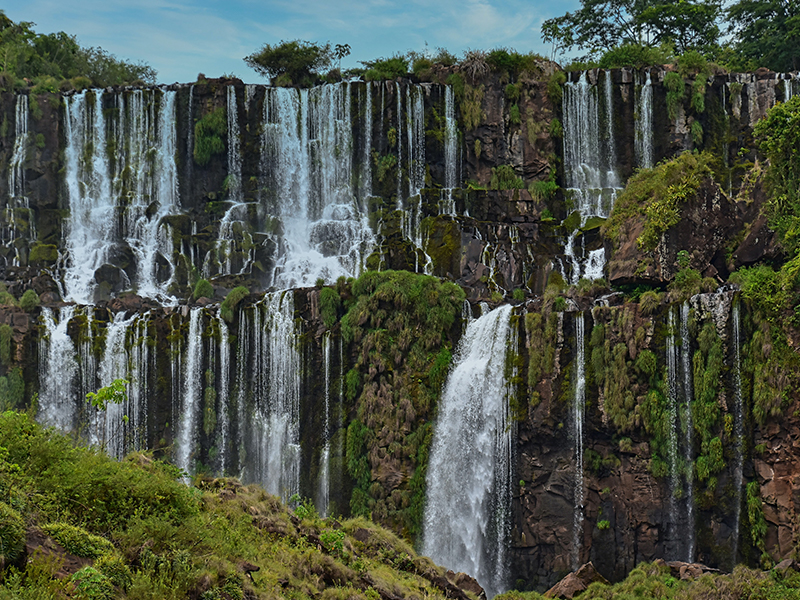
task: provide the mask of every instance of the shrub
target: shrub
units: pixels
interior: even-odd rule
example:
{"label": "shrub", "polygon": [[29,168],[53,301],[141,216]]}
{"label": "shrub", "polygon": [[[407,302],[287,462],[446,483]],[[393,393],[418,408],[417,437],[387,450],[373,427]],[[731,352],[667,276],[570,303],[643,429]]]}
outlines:
{"label": "shrub", "polygon": [[320,314],[326,328],[331,329],[336,323],[338,316],[338,311],[341,305],[341,298],[335,289],[329,287],[325,287],[320,292]]}
{"label": "shrub", "polygon": [[493,168],[489,188],[493,190],[524,189],[525,185],[523,179],[517,176],[513,168],[509,165],[501,165]]}
{"label": "shrub", "polygon": [[12,356],[12,346],[13,328],[7,324],[2,324],[0,327],[0,364],[4,365],[8,365]]}
{"label": "shrub", "polygon": [[652,315],[657,310],[661,302],[661,294],[653,290],[649,290],[641,294],[639,301],[640,309],[644,315]]}
{"label": "shrub", "polygon": [[252,68],[261,75],[270,77],[275,84],[278,78],[282,77],[289,82],[296,85],[307,86],[313,85],[318,74],[326,69],[331,63],[333,56],[330,43],[323,45],[312,42],[300,40],[292,40],[273,45],[266,44],[258,51],[248,56],[244,60],[248,66]]}
{"label": "shrub", "polygon": [[504,72],[515,79],[524,71],[532,72],[538,68],[538,61],[542,58],[533,53],[521,54],[513,49],[497,48],[488,52],[486,56],[486,61],[491,67],[500,72]]}
{"label": "shrub", "polygon": [[116,554],[109,553],[101,556],[94,563],[94,567],[110,580],[116,586],[126,591],[130,586],[132,582],[132,575],[130,569],[121,557]]}
{"label": "shrub", "polygon": [[115,551],[113,544],[107,539],[90,533],[84,529],[64,523],[54,523],[42,526],[42,530],[61,544],[67,552],[80,557],[95,559]]}
{"label": "shrub", "polygon": [[547,86],[547,96],[552,103],[557,105],[560,104],[563,98],[563,86],[566,82],[567,78],[565,73],[562,71],[555,71],[549,78]]}
{"label": "shrub", "polygon": [[40,306],[40,299],[38,294],[32,289],[29,289],[25,291],[20,299],[20,306],[24,311],[29,312],[33,311]]}
{"label": "shrub", "polygon": [[685,93],[685,86],[683,78],[676,72],[668,72],[664,77],[663,85],[667,89],[666,100],[668,113],[670,120],[676,120],[678,108],[683,100]]}
{"label": "shrub", "polygon": [[225,144],[222,138],[227,132],[227,124],[226,109],[223,107],[219,107],[205,115],[195,123],[193,157],[196,164],[200,166],[206,166],[213,155],[222,153],[225,149]]}
{"label": "shrub", "polygon": [[23,520],[18,513],[4,502],[0,502],[0,570],[7,565],[14,564],[21,558],[25,547],[25,528]]}
{"label": "shrub", "polygon": [[609,50],[599,59],[598,67],[606,69],[626,67],[641,68],[657,65],[663,65],[672,61],[672,51],[671,47],[664,45],[657,47],[647,46],[635,43],[626,43]]}
{"label": "shrub", "polygon": [[225,321],[232,323],[234,319],[234,311],[242,300],[250,294],[249,289],[243,286],[239,286],[231,290],[227,295],[220,307],[220,314]]}
{"label": "shrub", "polygon": [[192,297],[195,301],[202,297],[209,298],[209,299],[214,297],[214,288],[208,280],[204,279],[199,279],[194,288]]}
{"label": "shrub", "polygon": [[109,578],[92,566],[88,566],[81,569],[70,578],[75,585],[75,597],[84,600],[111,600],[114,596],[114,587]]}
{"label": "shrub", "polygon": [[393,80],[398,78],[407,76],[409,72],[409,62],[406,56],[398,55],[388,58],[383,58],[372,61],[360,61],[366,68],[364,75],[365,80],[369,81],[378,80]]}

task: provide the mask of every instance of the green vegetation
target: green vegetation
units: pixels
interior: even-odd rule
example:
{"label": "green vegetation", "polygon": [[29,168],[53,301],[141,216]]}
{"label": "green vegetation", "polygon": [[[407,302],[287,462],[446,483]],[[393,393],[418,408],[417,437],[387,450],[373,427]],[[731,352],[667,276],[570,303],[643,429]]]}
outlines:
{"label": "green vegetation", "polygon": [[735,66],[742,70],[751,70],[763,66],[778,72],[795,71],[800,69],[800,9],[795,2],[788,2],[784,0],[738,0],[728,8],[727,16],[734,33],[734,47],[737,55]]}
{"label": "green vegetation", "polygon": [[28,22],[15,23],[0,10],[0,83],[4,88],[33,86],[32,94],[63,90],[131,84],[139,82],[156,83],[156,70],[143,63],[133,63],[119,59],[98,47],[84,48],[79,45],[76,37],[62,32],[47,34],[38,34],[33,29],[34,23]]}
{"label": "green vegetation", "polygon": [[200,166],[206,166],[213,155],[225,152],[225,143],[222,137],[227,134],[227,122],[226,111],[224,107],[219,107],[205,115],[195,123],[194,130],[195,137],[193,151],[193,157],[196,164]]}
{"label": "green vegetation", "polygon": [[195,285],[192,296],[192,299],[196,301],[200,298],[214,298],[214,288],[208,280],[204,279],[199,279]]}
{"label": "green vegetation", "polygon": [[232,323],[234,319],[234,313],[240,302],[250,293],[248,288],[243,286],[239,286],[230,291],[220,306],[220,314],[225,321]]}
{"label": "green vegetation", "polygon": [[513,168],[509,165],[501,165],[493,168],[489,186],[489,189],[496,190],[524,189],[525,185],[523,179],[517,176]]}
{"label": "green vegetation", "polygon": [[620,240],[620,229],[627,220],[641,218],[644,222],[644,230],[637,240],[639,248],[648,252],[653,251],[658,244],[663,233],[679,222],[681,205],[697,192],[704,180],[713,176],[710,165],[713,159],[709,154],[684,152],[676,158],[664,161],[652,169],[642,169],[630,178],[626,187],[616,200],[610,218],[603,226],[603,234],[609,237],[617,248]]}
{"label": "green vegetation", "polygon": [[32,289],[28,289],[22,295],[19,302],[20,308],[26,312],[30,312],[34,310],[40,306],[40,299],[38,294]]}
{"label": "green vegetation", "polygon": [[265,44],[256,52],[244,58],[245,63],[260,75],[271,78],[273,85],[286,86],[294,85],[307,87],[315,84],[320,76],[320,72],[329,67],[334,56],[330,43],[323,45],[313,42],[298,40],[292,40],[273,45]]}
{"label": "green vegetation", "polygon": [[[321,519],[311,505],[303,502],[293,513],[257,486],[243,486],[234,479],[197,479],[195,488],[180,482],[180,471],[145,454],[134,454],[119,463],[94,448],[78,447],[67,437],[45,429],[24,413],[4,412],[0,417],[0,598],[117,598],[178,600],[182,598],[222,599],[271,598],[278,588],[286,598],[322,597],[335,599],[372,600],[382,597],[422,597],[444,600],[443,570],[421,557],[395,535],[362,518],[346,520]],[[87,566],[66,567],[66,578],[53,577],[62,565],[48,538],[58,542],[70,553],[94,561]],[[37,551],[21,562],[26,530],[45,540]]]}
{"label": "green vegetation", "polygon": [[13,328],[7,324],[2,324],[0,327],[0,364],[7,366],[11,362],[12,354]]}
{"label": "green vegetation", "polygon": [[[352,283],[351,298],[345,304],[347,311],[340,321],[344,343],[354,343],[358,350],[352,370],[346,376],[347,399],[355,398],[356,418],[348,427],[346,459],[348,470],[355,483],[350,503],[353,514],[367,515],[412,539],[418,534],[421,525],[428,451],[432,436],[431,420],[451,359],[451,329],[461,311],[465,293],[457,285],[431,277],[402,271],[367,272]],[[392,491],[374,479],[374,473],[386,468],[408,473],[408,478]]]}
{"label": "green vegetation", "polygon": [[619,46],[612,48],[603,54],[599,61],[597,66],[605,69],[625,67],[643,68],[647,66],[669,64],[673,59],[673,47],[669,44],[663,44],[659,46],[650,46],[637,43],[624,43]]}
{"label": "green vegetation", "polygon": [[330,329],[334,326],[338,319],[338,315],[341,304],[341,299],[336,289],[328,287],[325,287],[320,290],[320,315],[326,328]]}
{"label": "green vegetation", "polygon": [[[642,563],[630,572],[624,580],[614,584],[593,583],[583,592],[575,596],[581,600],[626,600],[638,598],[647,599],[655,598],[663,600],[742,600],[760,599],[772,600],[797,598],[800,593],[800,574],[792,569],[783,572],[775,570],[768,572],[754,570],[738,565],[731,574],[707,573],[696,579],[679,579],[662,560],[651,563]],[[534,592],[523,592],[512,591],[496,596],[496,600],[544,600],[545,596]]]}
{"label": "green vegetation", "polygon": [[372,61],[361,61],[366,68],[364,75],[364,79],[368,81],[379,80],[393,80],[399,77],[405,77],[409,71],[409,59],[402,55],[395,55],[394,57],[377,59]]}

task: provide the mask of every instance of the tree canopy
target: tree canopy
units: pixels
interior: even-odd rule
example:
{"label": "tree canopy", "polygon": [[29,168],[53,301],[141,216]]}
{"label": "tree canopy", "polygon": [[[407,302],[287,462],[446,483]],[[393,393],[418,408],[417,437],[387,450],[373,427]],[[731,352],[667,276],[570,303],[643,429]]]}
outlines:
{"label": "tree canopy", "polygon": [[720,34],[717,19],[721,9],[721,0],[613,0],[582,0],[582,7],[576,11],[545,21],[542,27],[542,38],[565,50],[576,48],[586,50],[590,57],[625,44],[655,46],[665,43],[671,43],[679,53],[694,49],[701,50],[716,44]]}
{"label": "tree canopy", "polygon": [[727,11],[735,41],[734,46],[737,52],[747,61],[742,67],[749,68],[764,66],[776,71],[800,70],[800,4],[795,0],[738,0]]}
{"label": "tree canopy", "polygon": [[37,84],[54,87],[61,81],[78,77],[88,78],[92,85],[99,87],[129,83],[140,80],[150,83],[156,82],[156,70],[144,63],[133,63],[119,59],[98,47],[83,48],[74,36],[62,32],[47,34],[36,33],[32,22],[14,22],[0,10],[0,72],[6,80],[18,85]]}
{"label": "tree canopy", "polygon": [[321,71],[329,67],[334,57],[344,56],[344,47],[340,47],[335,55],[331,48],[330,42],[323,45],[313,42],[298,40],[292,40],[273,45],[266,44],[258,51],[244,58],[245,63],[262,76],[270,77],[274,85],[312,85]]}

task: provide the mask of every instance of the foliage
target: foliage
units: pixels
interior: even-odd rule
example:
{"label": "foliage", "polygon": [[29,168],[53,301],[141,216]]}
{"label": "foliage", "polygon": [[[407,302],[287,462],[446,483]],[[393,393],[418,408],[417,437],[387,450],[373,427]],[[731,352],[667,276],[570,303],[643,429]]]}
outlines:
{"label": "foliage", "polygon": [[214,297],[214,288],[208,280],[200,278],[195,285],[192,296],[193,300],[197,300],[200,298],[208,298],[210,299]]}
{"label": "foliage", "polygon": [[38,88],[37,94],[47,89],[57,92],[61,80],[71,87],[69,80],[80,82],[89,79],[90,85],[97,87],[130,84],[140,81],[155,83],[156,71],[145,63],[133,63],[119,59],[98,47],[84,48],[79,45],[75,37],[62,32],[39,34],[33,30],[34,24],[29,22],[15,23],[0,11],[0,70],[6,83],[28,80],[28,84]]}
{"label": "foliage", "polygon": [[193,157],[196,164],[200,166],[206,166],[213,155],[222,153],[225,149],[225,144],[221,136],[227,135],[227,124],[226,109],[223,107],[219,107],[208,113],[195,123],[194,130],[194,136]]}
{"label": "foliage", "polygon": [[[528,189],[532,197],[537,200],[543,201],[553,198],[560,188],[560,187],[556,181],[556,169],[550,169],[549,177],[545,180],[539,180],[532,182]],[[546,219],[543,210],[542,220]]]}
{"label": "foliage", "polygon": [[547,95],[549,99],[553,104],[558,105],[560,104],[563,98],[563,86],[566,82],[567,78],[565,72],[556,70],[553,73],[548,80],[547,87]]}
{"label": "foliage", "polygon": [[760,494],[760,488],[757,481],[752,481],[747,484],[746,491],[746,499],[747,515],[750,528],[750,534],[752,543],[755,548],[759,549],[762,553],[766,553],[765,541],[767,526],[763,511],[763,505]]}
{"label": "foliage", "polygon": [[115,551],[114,545],[108,540],[100,536],[94,535],[82,528],[64,523],[55,523],[42,526],[42,530],[48,535],[52,537],[70,553],[80,557],[95,559]]}
{"label": "foliage", "polygon": [[753,130],[761,151],[768,158],[767,181],[770,194],[766,207],[766,211],[770,227],[777,232],[784,248],[793,256],[800,248],[800,154],[796,151],[800,144],[800,95],[784,103],[779,103],[768,112],[765,118],[758,122]]}
{"label": "foliage", "polygon": [[243,286],[238,286],[230,291],[220,306],[220,314],[224,320],[231,324],[234,319],[234,312],[242,300],[248,296],[250,292],[248,288]]}
{"label": "foliage", "polygon": [[0,501],[0,571],[4,567],[15,563],[20,559],[23,554],[25,546],[25,530],[24,523],[20,515],[12,508],[4,502]]}
{"label": "foliage", "polygon": [[313,42],[299,40],[283,41],[276,45],[265,44],[256,52],[244,58],[245,63],[260,75],[271,78],[273,84],[285,82],[291,84],[301,86],[312,86],[316,81],[320,73],[329,66],[334,56],[329,42],[324,45]]}
{"label": "foliage", "polygon": [[539,62],[543,58],[533,53],[521,54],[513,49],[501,48],[497,48],[490,51],[486,54],[486,62],[495,70],[499,72],[508,74],[511,78],[515,80],[524,72],[536,72],[539,68]]}
{"label": "foliage", "polygon": [[13,328],[7,324],[2,324],[0,327],[0,364],[7,366],[10,362],[12,357],[12,350]]}
{"label": "foliage", "polygon": [[484,85],[474,86],[465,83],[464,90],[464,95],[460,105],[460,111],[466,131],[471,131],[476,129],[484,119],[484,115],[482,107],[482,103],[484,95]]}
{"label": "foliage", "polygon": [[23,294],[20,299],[19,304],[21,309],[27,312],[31,312],[40,306],[40,299],[38,294],[32,289],[27,289]]}
{"label": "foliage", "polygon": [[710,164],[713,159],[709,154],[684,152],[676,158],[664,161],[652,169],[641,169],[630,178],[625,188],[616,199],[610,218],[603,226],[603,233],[608,236],[617,247],[621,240],[622,229],[628,220],[641,218],[644,222],[644,228],[637,240],[637,246],[645,252],[653,251],[658,244],[663,233],[679,222],[682,205],[697,192],[703,180],[712,177]]}
{"label": "foliage", "polygon": [[674,121],[677,118],[678,110],[682,102],[685,95],[685,84],[683,79],[679,73],[673,71],[665,74],[663,84],[667,91],[666,97],[666,101],[669,118]]}
{"label": "foliage", "polygon": [[389,58],[382,58],[371,61],[360,61],[366,68],[363,78],[367,81],[393,80],[398,78],[407,76],[409,72],[409,62],[408,58],[402,55],[396,55]]}
{"label": "foliage", "polygon": [[554,374],[556,347],[556,335],[558,324],[558,315],[546,306],[541,313],[533,312],[525,313],[524,324],[525,333],[528,349],[528,378],[527,382],[531,408],[537,406],[540,401],[539,385],[547,385],[546,380]]}
{"label": "foliage", "polygon": [[[697,339],[698,349],[693,356],[694,399],[691,405],[692,421],[694,429],[701,443],[701,450],[695,461],[699,481],[706,481],[725,467],[722,452],[722,443],[717,434],[720,423],[720,413],[719,396],[721,391],[724,356],[722,341],[717,333],[715,324],[710,319],[703,324]],[[715,487],[715,481],[710,481],[710,487]]]}
{"label": "foliage", "polygon": [[646,45],[634,42],[622,44],[606,51],[599,60],[598,66],[605,69],[625,67],[631,67],[639,69],[654,65],[662,65],[670,63],[673,57],[673,47],[669,44],[663,44],[659,46]]}
{"label": "foliage", "polygon": [[523,189],[525,188],[523,179],[517,176],[512,166],[508,165],[500,165],[492,168],[492,173],[489,186],[489,189],[496,190]]}
{"label": "foliage", "polygon": [[325,287],[320,290],[320,315],[326,328],[331,329],[335,324],[338,318],[338,312],[341,306],[341,298],[335,288]]}
{"label": "foliage", "polygon": [[663,1],[645,2],[634,0],[581,0],[581,8],[571,13],[547,20],[542,25],[542,39],[561,49],[583,48],[592,56],[624,44],[651,45],[657,46],[664,43],[672,43],[680,53],[693,48],[708,49],[716,46],[720,33],[716,20],[722,4],[720,0],[685,0],[676,3]]}
{"label": "foliage", "polygon": [[737,0],[727,7],[727,17],[731,25],[731,31],[734,35],[734,44],[736,51],[750,64],[744,64],[745,69],[753,70],[758,67],[766,67],[777,72],[797,71],[800,67],[800,7],[796,2],[784,0]]}
{"label": "foliage", "polygon": [[[347,397],[356,397],[356,418],[347,429],[347,467],[356,484],[351,499],[351,509],[354,514],[369,514],[411,538],[419,532],[422,517],[428,449],[432,435],[429,419],[433,413],[451,358],[451,330],[461,310],[465,294],[457,285],[431,277],[403,271],[367,271],[352,283],[352,303],[340,322],[344,343],[352,343],[358,350],[353,367],[346,377]],[[373,475],[382,463],[381,456],[411,477],[397,489],[389,490],[373,480]]]}
{"label": "foliage", "polygon": [[[180,471],[140,453],[118,462],[95,449],[76,446],[69,438],[41,427],[25,414],[7,412],[0,415],[0,545],[8,541],[21,554],[26,521],[31,528],[41,527],[78,555],[96,557],[93,564],[64,580],[54,577],[62,564],[53,556],[41,551],[13,567],[8,545],[2,548],[5,569],[0,580],[0,598],[97,598],[237,600],[268,597],[279,587],[285,597],[297,600],[314,597],[336,600],[371,600],[379,596],[373,587],[390,590],[399,597],[416,596],[444,600],[443,570],[417,555],[410,546],[366,519],[324,520],[313,514],[299,521],[280,501],[257,486],[245,486],[233,479],[200,480],[195,488],[178,481]],[[248,578],[241,574],[242,564],[252,563],[255,570]],[[5,501],[10,498],[22,508],[13,511]],[[13,535],[7,535],[8,514],[13,522]]]}

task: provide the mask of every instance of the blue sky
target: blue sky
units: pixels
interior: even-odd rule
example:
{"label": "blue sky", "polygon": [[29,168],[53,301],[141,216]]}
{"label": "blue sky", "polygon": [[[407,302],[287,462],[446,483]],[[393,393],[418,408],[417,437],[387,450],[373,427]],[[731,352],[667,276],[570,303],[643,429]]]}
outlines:
{"label": "blue sky", "polygon": [[83,46],[100,46],[121,58],[148,63],[158,70],[158,80],[163,83],[194,81],[200,71],[210,78],[230,73],[249,82],[262,82],[261,78],[244,64],[242,58],[268,43],[294,39],[349,44],[353,53],[342,62],[344,68],[359,66],[358,61],[390,56],[398,52],[431,50],[443,47],[460,56],[468,48],[489,49],[500,46],[548,54],[550,49],[541,42],[540,27],[542,21],[575,9],[580,1],[512,0],[438,0],[434,2],[382,0],[195,0],[14,0],[3,9],[13,21],[33,21],[37,32],[63,31],[75,35]]}

